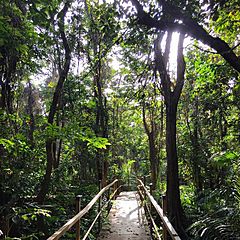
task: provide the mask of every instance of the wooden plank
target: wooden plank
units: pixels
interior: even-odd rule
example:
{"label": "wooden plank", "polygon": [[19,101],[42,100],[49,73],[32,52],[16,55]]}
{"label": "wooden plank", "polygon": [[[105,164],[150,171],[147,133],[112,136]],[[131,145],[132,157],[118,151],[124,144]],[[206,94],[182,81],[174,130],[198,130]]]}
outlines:
{"label": "wooden plank", "polygon": [[146,194],[154,207],[162,220],[162,221],[164,225],[168,231],[168,232],[173,240],[181,240],[171,223],[167,217],[168,216],[165,216],[162,209],[158,204],[151,194],[148,191],[141,180],[138,179],[138,180],[143,188]]}
{"label": "wooden plank", "polygon": [[118,181],[117,179],[110,184],[105,187],[91,200],[87,206],[76,215],[72,218],[58,230],[51,236],[46,240],[57,240],[65,233],[79,220],[88,212],[101,196],[101,195]]}

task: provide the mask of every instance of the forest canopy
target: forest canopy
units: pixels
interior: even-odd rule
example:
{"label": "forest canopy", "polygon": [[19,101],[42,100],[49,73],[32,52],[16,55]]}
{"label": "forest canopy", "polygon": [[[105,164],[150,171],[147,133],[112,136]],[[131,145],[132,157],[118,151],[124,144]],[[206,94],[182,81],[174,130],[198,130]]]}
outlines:
{"label": "forest canopy", "polygon": [[[87,204],[99,189],[99,180],[103,186],[117,178],[128,184],[136,177],[145,178],[147,184],[152,184],[152,194],[159,203],[162,195],[167,194],[167,216],[182,239],[240,239],[240,233],[240,91],[240,8],[238,0],[187,0],[110,0],[0,0],[0,238],[7,239],[45,239],[66,222],[74,213],[74,200],[76,195],[83,194],[83,204]],[[83,227],[87,228],[91,224],[92,212]],[[73,238],[75,233],[70,232],[66,239]]]}

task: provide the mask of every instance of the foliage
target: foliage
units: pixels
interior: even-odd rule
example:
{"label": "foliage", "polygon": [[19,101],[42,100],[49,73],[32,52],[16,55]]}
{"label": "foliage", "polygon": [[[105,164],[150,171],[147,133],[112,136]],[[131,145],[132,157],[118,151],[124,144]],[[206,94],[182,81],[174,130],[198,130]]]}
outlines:
{"label": "foliage", "polygon": [[[144,129],[143,114],[143,105],[145,108],[145,125],[155,127],[155,144],[157,151],[159,174],[155,195],[159,200],[166,189],[166,148],[164,141],[166,137],[165,120],[166,115],[163,103],[162,83],[158,79],[154,54],[154,43],[158,32],[143,25],[130,1],[70,1],[54,0],[18,1],[0,0],[0,197],[0,231],[4,231],[5,239],[45,239],[75,214],[75,195],[82,194],[82,206],[86,205],[98,191],[99,169],[105,169],[108,182],[117,177],[127,181],[133,176],[150,176],[152,171],[149,159],[149,137]],[[188,219],[188,233],[192,239],[239,239],[240,192],[239,133],[240,94],[239,74],[217,54],[198,41],[188,40],[189,44],[185,49],[186,72],[185,83],[178,107],[177,124],[177,138],[180,187],[182,204]],[[184,19],[193,20],[213,34],[215,40],[224,39],[235,54],[239,55],[239,0],[225,1],[174,1],[139,1],[155,20],[164,20],[167,25],[181,24]],[[65,50],[58,23],[65,2],[71,3],[64,24],[64,30],[71,52],[72,62],[58,101],[53,123],[49,124],[47,118],[64,61]],[[46,140],[52,140],[53,168],[49,189],[44,205],[36,204],[36,197],[46,170],[47,161]],[[82,222],[83,230],[87,229],[98,209],[93,208]],[[168,12],[159,6],[159,2],[165,2],[181,8],[181,15],[175,8]],[[73,237],[74,229],[66,234],[65,239]],[[170,84],[175,85],[174,77]],[[104,116],[103,120],[98,116]]]}

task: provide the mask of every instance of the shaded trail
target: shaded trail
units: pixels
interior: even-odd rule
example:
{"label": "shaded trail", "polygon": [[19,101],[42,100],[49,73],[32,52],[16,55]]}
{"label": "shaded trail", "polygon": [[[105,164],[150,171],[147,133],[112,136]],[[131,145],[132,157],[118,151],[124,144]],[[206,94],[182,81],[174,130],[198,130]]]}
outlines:
{"label": "shaded trail", "polygon": [[138,240],[150,240],[150,236],[146,229],[147,229],[145,217],[144,212],[140,205],[138,200],[139,196],[138,196],[137,192],[134,191],[130,192],[123,192],[117,197],[109,214],[109,225],[105,226],[102,230],[97,240],[105,240],[109,239],[118,240],[131,240],[129,239]]}

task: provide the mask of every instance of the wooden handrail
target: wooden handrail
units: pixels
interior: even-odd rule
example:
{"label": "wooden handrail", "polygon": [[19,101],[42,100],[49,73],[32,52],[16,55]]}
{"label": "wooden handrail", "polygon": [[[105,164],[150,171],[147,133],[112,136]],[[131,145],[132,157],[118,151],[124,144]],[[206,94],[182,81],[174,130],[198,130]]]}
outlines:
{"label": "wooden handrail", "polygon": [[[162,240],[162,239],[158,231],[158,228],[156,224],[154,219],[153,218],[152,213],[151,215],[151,210],[149,208],[147,204],[145,205],[147,210],[150,217],[150,219],[153,225],[154,231],[155,229],[155,234],[156,234],[158,239],[161,240]],[[140,192],[140,188],[141,187],[137,186],[141,200],[142,199],[143,201],[144,197],[141,191]]]}
{"label": "wooden handrail", "polygon": [[86,207],[81,210],[81,211],[72,218],[51,236],[46,240],[57,240],[65,233],[78,221],[88,212],[97,201],[102,195],[105,192],[112,186],[117,182],[119,181],[117,179],[111,183],[103,188],[86,206]]}
{"label": "wooden handrail", "polygon": [[122,186],[119,186],[113,193],[109,200],[104,204],[99,212],[93,221],[87,232],[85,234],[83,238],[82,239],[82,240],[86,240],[90,232],[97,220],[100,215],[103,211],[103,210],[113,198],[115,195],[119,190]]}
{"label": "wooden handrail", "polygon": [[148,197],[151,203],[157,212],[160,217],[162,221],[164,226],[167,230],[172,239],[173,240],[181,240],[181,239],[178,235],[171,223],[167,217],[164,213],[162,208],[161,208],[153,197],[146,188],[143,183],[140,179],[137,179],[143,189],[145,193]]}

